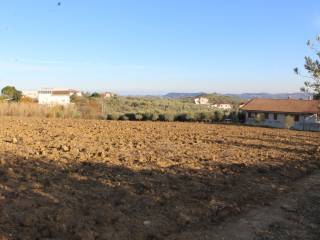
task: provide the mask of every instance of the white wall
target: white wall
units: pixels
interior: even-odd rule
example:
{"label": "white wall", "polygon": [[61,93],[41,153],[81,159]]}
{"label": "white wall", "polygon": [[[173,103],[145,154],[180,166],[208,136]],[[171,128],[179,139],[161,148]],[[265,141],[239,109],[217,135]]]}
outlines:
{"label": "white wall", "polygon": [[[256,113],[252,113],[252,118],[249,118],[248,113],[247,111],[246,113],[246,124],[255,125],[262,125],[279,128],[284,128],[285,118],[285,114],[277,114],[277,120],[274,120],[274,115],[273,113],[269,113],[269,118],[259,123],[256,121],[255,117]],[[259,114],[264,114],[262,113],[261,113]]]}
{"label": "white wall", "polygon": [[209,100],[209,99],[201,97],[199,98],[195,98],[194,100],[196,105],[197,104],[208,104]]}
{"label": "white wall", "polygon": [[[274,120],[274,113],[269,113],[269,118],[267,119],[262,120],[261,122],[257,122],[255,119],[255,114],[257,113],[252,113],[252,118],[247,117],[249,116],[248,112],[245,112],[246,118],[245,124],[268,126],[278,128],[285,128],[285,122],[286,114],[278,113],[277,116],[277,120]],[[317,119],[317,115],[305,115],[301,114],[300,116],[299,114],[299,121],[295,121],[293,126],[291,127],[294,129],[299,130],[303,130],[320,131],[320,123]],[[265,113],[261,113],[259,114],[263,114]]]}
{"label": "white wall", "polygon": [[212,106],[219,109],[228,110],[232,109],[232,105],[230,104],[215,104]]}
{"label": "white wall", "polygon": [[66,105],[70,104],[70,96],[68,95],[53,95],[49,93],[45,94],[46,93],[39,93],[38,98],[38,102],[39,104],[48,105]]}

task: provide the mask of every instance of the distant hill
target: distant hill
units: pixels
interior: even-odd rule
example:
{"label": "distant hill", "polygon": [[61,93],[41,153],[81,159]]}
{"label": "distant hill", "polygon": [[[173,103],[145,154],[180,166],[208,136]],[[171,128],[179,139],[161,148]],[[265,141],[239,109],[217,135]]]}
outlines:
{"label": "distant hill", "polygon": [[232,94],[225,94],[226,96],[237,97],[241,98],[242,99],[262,98],[281,99],[286,99],[290,98],[295,99],[308,99],[310,95],[301,92],[297,92],[295,93],[278,93],[274,94],[270,93],[250,93]]}
{"label": "distant hill", "polygon": [[199,96],[204,94],[206,94],[202,92],[194,93],[181,93],[171,92],[173,93],[168,93],[162,96],[164,98],[174,99],[185,98],[190,98]]}
{"label": "distant hill", "polygon": [[200,92],[192,93],[181,93],[171,92],[173,93],[169,93],[162,96],[163,98],[174,99],[180,99],[188,101],[192,101],[197,97],[204,97],[208,98],[210,103],[231,103],[245,101],[254,98],[260,98],[283,99],[289,99],[287,98],[296,99],[309,99],[310,95],[307,94],[302,92],[288,93],[263,93],[265,92],[259,93],[249,93],[233,94],[229,94],[207,93]]}
{"label": "distant hill", "polygon": [[199,92],[197,93],[169,93],[163,96],[163,98],[176,99],[182,100],[188,102],[194,102],[194,99],[198,97],[204,97],[209,99],[209,103],[213,104],[218,103],[235,103],[240,102],[244,99],[242,99],[236,96],[228,96],[216,93],[203,93]]}

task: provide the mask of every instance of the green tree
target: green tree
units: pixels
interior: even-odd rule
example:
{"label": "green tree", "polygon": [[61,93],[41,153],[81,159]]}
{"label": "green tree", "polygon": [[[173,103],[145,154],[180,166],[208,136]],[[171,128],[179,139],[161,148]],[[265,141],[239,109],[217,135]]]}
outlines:
{"label": "green tree", "polygon": [[90,97],[94,98],[98,98],[102,96],[98,93],[96,92],[95,92],[91,94]]}
{"label": "green tree", "polygon": [[20,100],[22,96],[22,92],[18,90],[13,86],[8,86],[4,87],[1,91],[2,96],[6,98],[7,99],[13,100],[14,101],[18,101]]}
{"label": "green tree", "polygon": [[218,122],[222,121],[224,117],[224,113],[222,111],[218,110],[214,112],[214,120]]}
{"label": "green tree", "polygon": [[304,77],[309,79],[304,82],[304,87],[301,88],[301,91],[312,94],[314,99],[320,99],[320,46],[320,34],[313,43],[310,39],[307,43],[308,46],[315,54],[314,58],[307,56],[305,58],[305,62],[304,66],[308,74],[307,76],[303,76],[300,72],[298,68],[294,68],[294,72],[300,76]]}

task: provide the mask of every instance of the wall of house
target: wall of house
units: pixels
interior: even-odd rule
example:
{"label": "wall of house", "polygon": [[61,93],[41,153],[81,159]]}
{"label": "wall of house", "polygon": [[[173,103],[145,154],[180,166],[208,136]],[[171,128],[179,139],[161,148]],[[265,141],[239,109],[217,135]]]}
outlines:
{"label": "wall of house", "polygon": [[[250,113],[246,112],[246,119],[245,123],[248,124],[253,125],[257,125],[268,126],[278,128],[285,128],[286,126],[286,114],[277,113],[277,120],[274,120],[274,113],[269,113],[269,118],[267,119],[262,119],[261,121],[257,121],[255,118],[256,113],[252,113],[252,117],[250,118],[249,119],[249,114]],[[293,126],[290,128],[294,129],[299,130],[320,131],[320,120],[319,120],[317,115],[308,115],[306,116],[302,114],[300,115],[299,116],[299,121],[294,121]],[[263,112],[259,114],[263,115]]]}
{"label": "wall of house", "polygon": [[66,105],[70,104],[70,96],[68,95],[53,95],[49,93],[47,94],[43,93],[39,93],[38,98],[38,100],[39,104],[48,105]]}
{"label": "wall of house", "polygon": [[200,97],[201,98],[198,98],[194,99],[196,105],[197,104],[208,104],[209,103],[209,99]]}
{"label": "wall of house", "polygon": [[297,130],[317,131],[320,131],[320,116],[319,116],[316,114],[308,116],[306,116],[304,117],[304,121],[300,121],[296,124],[295,124],[293,128]]}
{"label": "wall of house", "polygon": [[[277,120],[274,120],[274,115],[273,113],[269,113],[269,118],[258,122],[257,121],[255,118],[256,113],[252,113],[252,117],[250,119],[247,111],[246,113],[246,124],[255,125],[261,125],[273,127],[278,128],[284,128],[285,126],[285,114],[277,114]],[[261,114],[263,114],[262,112]]]}
{"label": "wall of house", "polygon": [[213,106],[217,108],[225,110],[229,110],[232,109],[232,105],[230,104],[214,104]]}

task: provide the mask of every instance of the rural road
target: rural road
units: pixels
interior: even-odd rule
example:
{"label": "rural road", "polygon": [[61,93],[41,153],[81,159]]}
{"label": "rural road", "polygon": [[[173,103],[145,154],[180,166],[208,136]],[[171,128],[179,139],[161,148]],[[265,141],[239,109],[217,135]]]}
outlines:
{"label": "rural road", "polygon": [[238,216],[222,224],[219,229],[209,232],[204,236],[202,232],[198,239],[225,240],[274,240],[279,239],[284,240],[303,239],[305,240],[310,239],[320,239],[320,171],[316,171],[315,173],[295,183],[293,187],[293,191],[280,196],[273,202],[269,206],[261,207],[251,210],[243,215]]}

